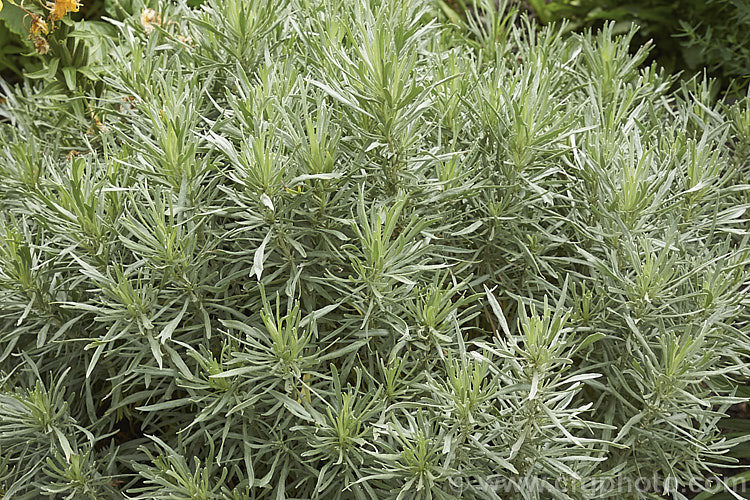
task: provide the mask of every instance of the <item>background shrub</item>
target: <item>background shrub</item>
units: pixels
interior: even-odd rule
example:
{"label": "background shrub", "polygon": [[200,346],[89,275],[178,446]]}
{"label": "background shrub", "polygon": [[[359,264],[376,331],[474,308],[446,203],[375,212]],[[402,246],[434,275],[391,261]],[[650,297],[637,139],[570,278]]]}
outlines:
{"label": "background shrub", "polygon": [[3,6],[0,10],[0,74],[7,80],[17,81],[22,78],[25,67],[32,68],[38,62],[36,57],[32,56],[24,57],[24,53],[32,53],[33,48],[27,40],[28,32],[23,24],[24,12],[17,6],[3,1]]}
{"label": "background shrub", "polygon": [[[656,61],[672,73],[683,72],[683,78],[687,80],[698,74],[706,73],[720,82],[715,91],[721,90],[737,97],[745,96],[750,80],[750,35],[745,28],[750,20],[750,3],[744,0],[638,0],[632,1],[610,0],[514,0],[514,4],[521,6],[542,24],[566,21],[568,29],[580,31],[586,28],[601,29],[606,23],[615,22],[614,33],[625,34],[636,24],[639,28],[634,38],[633,50],[647,43],[655,44],[646,62]],[[458,13],[475,12],[475,2],[466,0],[436,0],[453,19],[460,19]]]}
{"label": "background shrub", "polygon": [[724,88],[733,83],[739,87],[738,92],[743,96],[749,83],[750,67],[750,34],[745,28],[750,20],[750,3],[742,0],[692,0],[684,1],[662,0],[615,1],[571,0],[555,0],[551,2],[531,0],[532,9],[544,23],[565,18],[573,21],[572,27],[600,26],[602,22],[615,21],[621,24],[621,30],[627,30],[627,24],[634,23],[640,26],[636,41],[639,46],[648,40],[653,40],[655,45],[654,58],[672,72],[683,71],[688,78],[705,70],[712,76],[719,79]]}
{"label": "background shrub", "polygon": [[[643,65],[648,49],[629,54],[633,32],[617,37],[611,24],[598,33],[564,35],[557,27],[537,29],[506,11],[487,10],[485,19],[464,28],[437,22],[434,4],[414,0],[351,2],[209,0],[201,9],[171,3],[112,24],[113,36],[94,30],[79,39],[99,63],[95,85],[77,77],[73,87],[30,82],[6,92],[0,111],[0,492],[7,498],[139,498],[503,498],[686,497],[690,485],[738,462],[726,453],[747,438],[722,435],[719,425],[748,374],[748,152],[750,148],[750,96],[730,105],[713,101],[709,82],[695,79],[672,93],[673,76]],[[661,481],[640,492],[633,487],[642,478]]]}
{"label": "background shrub", "polygon": [[[63,59],[71,59],[63,62],[62,67],[70,66],[75,52],[75,36],[80,35],[87,36],[83,32],[93,29],[107,29],[108,25],[98,22],[104,15],[117,20],[135,13],[132,3],[127,0],[88,0],[80,2],[76,7],[74,2],[69,0],[41,1],[30,0],[22,2],[11,0],[4,0],[0,9],[0,76],[8,82],[17,83],[25,77],[41,78],[52,61]],[[65,5],[74,9],[65,11],[64,17],[53,24],[49,15],[55,11],[55,4]],[[49,33],[34,29],[34,21],[32,14],[39,16]],[[71,35],[71,29],[77,25],[71,21],[86,20],[87,24],[77,23],[79,34]],[[88,65],[84,57],[78,63],[76,67],[80,68]],[[43,39],[48,43],[35,43]],[[72,46],[63,48],[67,43]]]}

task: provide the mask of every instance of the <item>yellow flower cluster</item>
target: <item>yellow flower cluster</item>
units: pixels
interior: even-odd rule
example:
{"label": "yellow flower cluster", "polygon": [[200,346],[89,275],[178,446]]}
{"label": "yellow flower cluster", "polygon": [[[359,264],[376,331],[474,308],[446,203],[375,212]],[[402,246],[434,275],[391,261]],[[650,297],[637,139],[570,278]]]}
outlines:
{"label": "yellow flower cluster", "polygon": [[[55,23],[61,20],[70,12],[78,12],[82,5],[80,0],[49,0],[42,4],[43,0],[36,0],[39,4],[40,9],[48,11],[46,19],[40,15],[27,9],[24,5],[23,0],[17,5],[14,0],[9,0],[12,4],[16,5],[25,12],[24,25],[27,19],[31,20],[28,26],[29,38],[32,42],[37,52],[41,54],[46,54],[49,49],[49,45],[46,36],[56,28]],[[0,0],[0,10],[2,10],[4,0]]]}
{"label": "yellow flower cluster", "polygon": [[49,19],[52,23],[62,19],[68,12],[78,12],[81,5],[78,0],[56,0],[53,2],[51,1],[47,2],[47,8],[50,12]]}

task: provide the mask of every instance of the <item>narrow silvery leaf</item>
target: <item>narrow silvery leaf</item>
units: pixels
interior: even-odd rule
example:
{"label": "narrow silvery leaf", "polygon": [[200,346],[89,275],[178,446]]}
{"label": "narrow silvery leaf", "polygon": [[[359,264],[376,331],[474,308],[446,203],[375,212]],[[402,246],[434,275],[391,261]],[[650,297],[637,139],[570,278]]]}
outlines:
{"label": "narrow silvery leaf", "polygon": [[263,265],[265,258],[265,248],[271,237],[271,233],[270,230],[264,239],[261,244],[256,251],[254,255],[253,265],[250,272],[251,277],[254,273],[255,274],[259,282],[264,268]]}
{"label": "narrow silvery leaf", "polygon": [[268,208],[270,209],[268,210],[274,211],[275,209],[272,201],[270,197],[265,193],[263,193],[260,198],[262,204]]}
{"label": "narrow silvery leaf", "polygon": [[497,300],[494,296],[492,292],[486,286],[484,286],[487,298],[494,313],[499,322],[504,333],[509,336],[511,335],[507,322],[500,305]]}

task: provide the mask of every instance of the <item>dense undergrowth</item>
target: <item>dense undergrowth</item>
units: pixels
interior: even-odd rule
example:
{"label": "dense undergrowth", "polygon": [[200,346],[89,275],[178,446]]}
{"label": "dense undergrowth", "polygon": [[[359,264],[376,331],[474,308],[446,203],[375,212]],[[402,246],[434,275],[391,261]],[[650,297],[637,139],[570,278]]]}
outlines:
{"label": "dense undergrowth", "polygon": [[213,499],[254,498],[684,498],[698,487],[724,489],[715,473],[741,486],[743,475],[726,452],[746,438],[723,435],[718,426],[748,375],[748,185],[750,149],[750,96],[729,106],[712,100],[709,82],[695,81],[670,94],[673,78],[653,67],[639,69],[648,48],[628,54],[629,37],[602,33],[564,36],[554,27],[536,30],[511,14],[490,12],[469,30],[438,22],[430,4],[416,0],[353,2],[212,0],[199,10],[172,4],[114,24],[116,37],[91,32],[84,38],[97,71],[78,76],[3,88],[0,159],[0,495],[7,499],[58,498]]}

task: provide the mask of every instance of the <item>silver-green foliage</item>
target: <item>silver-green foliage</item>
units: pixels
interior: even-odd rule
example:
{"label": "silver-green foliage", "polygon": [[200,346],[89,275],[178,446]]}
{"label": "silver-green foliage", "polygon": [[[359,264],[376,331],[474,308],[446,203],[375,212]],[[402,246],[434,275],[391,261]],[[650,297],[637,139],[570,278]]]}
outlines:
{"label": "silver-green foliage", "polygon": [[[725,452],[737,442],[723,438],[717,426],[748,374],[748,192],[750,137],[750,96],[729,106],[711,101],[708,82],[694,82],[671,95],[671,79],[653,67],[639,69],[648,49],[628,54],[629,38],[603,33],[565,36],[554,27],[537,31],[512,15],[492,11],[462,27],[441,22],[431,3],[419,1],[211,0],[199,10],[171,4],[161,5],[161,24],[149,36],[137,17],[116,25],[120,37],[110,41],[103,98],[57,96],[41,85],[7,89],[0,135],[0,495],[10,498],[228,499],[233,498],[564,498],[684,496],[679,489],[729,463]],[[664,490],[617,490],[612,479],[666,477]]]}

